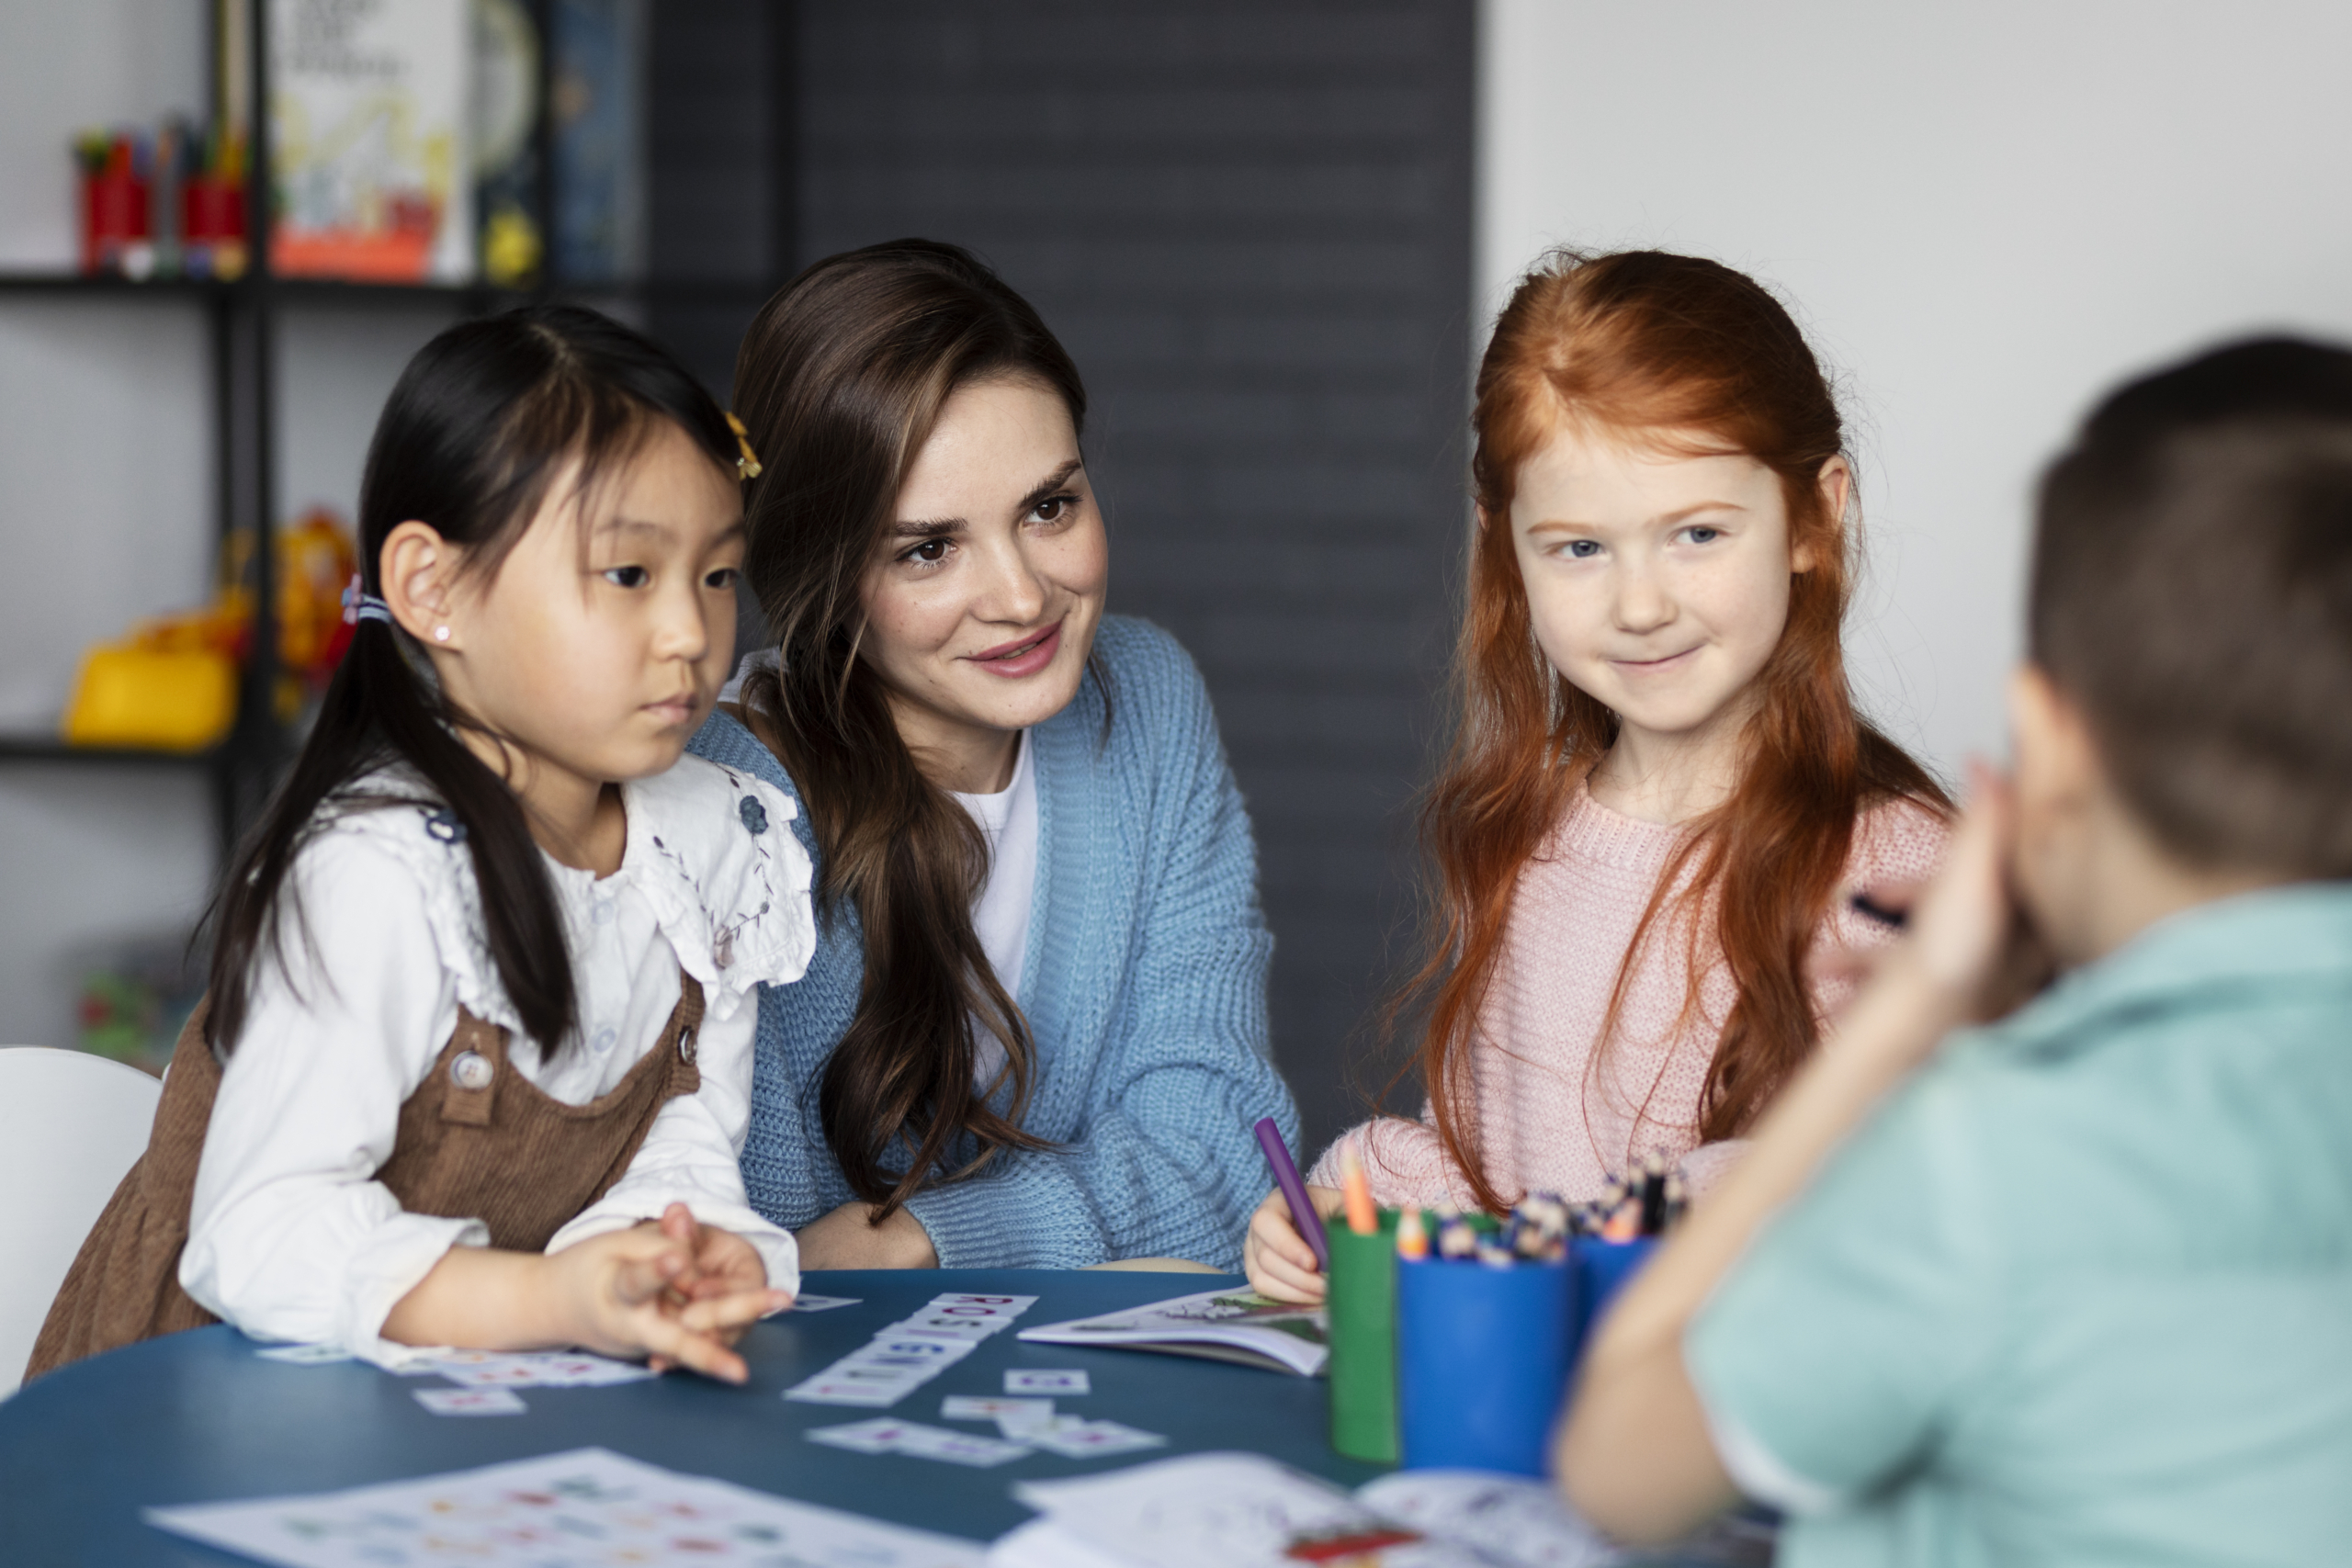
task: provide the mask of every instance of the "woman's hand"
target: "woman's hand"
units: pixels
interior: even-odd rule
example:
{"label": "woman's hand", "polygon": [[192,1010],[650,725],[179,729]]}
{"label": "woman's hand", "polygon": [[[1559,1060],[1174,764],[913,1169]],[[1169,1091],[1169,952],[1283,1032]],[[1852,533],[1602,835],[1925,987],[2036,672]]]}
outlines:
{"label": "woman's hand", "polygon": [[877,1224],[871,1219],[876,1206],[854,1200],[811,1223],[797,1233],[803,1270],[937,1268],[939,1259],[928,1233],[912,1213],[901,1206]]}
{"label": "woman's hand", "polygon": [[684,1204],[672,1204],[660,1222],[594,1236],[548,1257],[548,1285],[565,1326],[564,1341],[612,1356],[645,1356],[657,1371],[681,1365],[729,1382],[744,1382],[749,1369],[729,1348],[756,1319],[789,1304],[792,1293],[766,1287],[764,1265],[749,1242],[730,1233],[698,1224]]}
{"label": "woman's hand", "polygon": [[[1328,1286],[1311,1247],[1298,1232],[1283,1195],[1279,1190],[1270,1193],[1252,1214],[1245,1242],[1245,1267],[1253,1290],[1271,1300],[1311,1304],[1324,1301]],[[1306,1190],[1318,1214],[1328,1222],[1340,1213],[1344,1195],[1337,1189],[1309,1185]]]}

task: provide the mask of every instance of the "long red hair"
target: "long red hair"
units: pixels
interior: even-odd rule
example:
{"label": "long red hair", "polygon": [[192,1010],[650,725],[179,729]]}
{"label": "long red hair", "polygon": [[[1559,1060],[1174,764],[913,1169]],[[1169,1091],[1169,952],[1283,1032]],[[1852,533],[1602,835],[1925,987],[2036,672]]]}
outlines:
{"label": "long red hair", "polygon": [[[1420,1067],[1444,1150],[1489,1211],[1505,1205],[1463,1132],[1471,1043],[1502,952],[1518,876],[1616,736],[1615,715],[1552,671],[1537,643],[1508,520],[1520,469],[1566,424],[1620,433],[1638,441],[1751,456],[1779,475],[1786,499],[1792,554],[1809,545],[1815,565],[1793,577],[1785,629],[1762,673],[1741,777],[1728,801],[1696,823],[1662,874],[1622,966],[1602,1038],[1612,1033],[1630,967],[1669,905],[1710,912],[1737,995],[1712,1058],[1696,1129],[1705,1142],[1738,1134],[1809,1052],[1819,1031],[1802,966],[1848,863],[1858,812],[1886,798],[1907,797],[1946,815],[1951,803],[1933,777],[1854,711],[1839,638],[1854,564],[1846,523],[1823,502],[1823,466],[1845,453],[1843,427],[1829,384],[1788,312],[1753,279],[1714,262],[1650,251],[1591,256],[1561,250],[1523,277],[1499,317],[1476,380],[1474,481],[1480,519],[1471,545],[1467,600],[1453,663],[1458,722],[1448,761],[1422,807],[1421,830],[1434,881],[1428,957],[1391,1011],[1427,1003]],[[1694,964],[1686,1017],[1695,1005],[1699,976]]]}

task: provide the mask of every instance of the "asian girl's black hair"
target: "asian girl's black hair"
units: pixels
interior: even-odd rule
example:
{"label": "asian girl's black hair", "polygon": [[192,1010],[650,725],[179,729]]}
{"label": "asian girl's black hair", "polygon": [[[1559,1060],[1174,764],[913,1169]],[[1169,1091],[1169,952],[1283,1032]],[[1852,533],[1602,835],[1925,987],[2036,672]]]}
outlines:
{"label": "asian girl's black hair", "polygon": [[[740,449],[723,411],[676,359],[638,333],[590,309],[548,304],[463,322],[438,334],[410,361],[387,401],[368,450],[359,502],[359,556],[365,592],[380,596],[379,560],[387,536],[403,521],[423,521],[461,552],[463,572],[494,574],[576,458],[575,492],[584,502],[614,468],[628,462],[664,420],[679,428],[732,477]],[[523,1029],[550,1055],[561,1050],[575,1029],[576,998],[560,908],[518,796],[464,741],[461,732],[492,733],[445,698],[422,650],[389,619],[362,618],[325,694],[319,716],[287,779],[237,854],[209,915],[214,932],[206,1042],[220,1058],[233,1050],[248,1012],[259,964],[276,960],[288,935],[287,875],[323,814],[410,804],[447,811],[476,873],[489,954]],[[355,793],[351,784],[387,767],[403,768],[412,777]]]}

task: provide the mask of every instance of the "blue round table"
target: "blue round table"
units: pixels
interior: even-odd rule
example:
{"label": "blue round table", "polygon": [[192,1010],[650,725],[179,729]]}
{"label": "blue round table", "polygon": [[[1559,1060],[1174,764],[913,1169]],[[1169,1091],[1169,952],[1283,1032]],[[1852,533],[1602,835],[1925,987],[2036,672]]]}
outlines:
{"label": "blue round table", "polygon": [[[1020,1325],[1052,1323],[1242,1282],[1235,1277],[1115,1272],[922,1270],[809,1274],[808,1293],[859,1298],[859,1305],[783,1316],[755,1326],[741,1345],[752,1376],[740,1389],[686,1374],[600,1388],[526,1389],[526,1415],[477,1419],[434,1416],[411,1396],[437,1380],[394,1377],[360,1362],[294,1366],[259,1358],[256,1344],[224,1325],[165,1337],[63,1368],[0,1404],[0,1559],[10,1564],[222,1564],[246,1562],[166,1534],[141,1521],[142,1506],[320,1492],[597,1446],[675,1470],[977,1540],[989,1540],[1033,1517],[1009,1492],[1013,1482],[1104,1471],[1183,1451],[1255,1450],[1352,1488],[1382,1472],[1337,1456],[1326,1442],[1326,1382],[1187,1357],[1023,1343],[1004,1331],[887,1412],[784,1402],[780,1393],[945,1291],[1036,1295]],[[1001,1393],[1008,1367],[1086,1369],[1092,1393],[1057,1400],[1057,1407],[1165,1435],[1167,1448],[1080,1461],[1041,1452],[989,1470],[975,1470],[904,1456],[855,1454],[808,1440],[802,1432],[884,1414],[982,1434],[989,1428],[938,1418],[943,1396]]]}

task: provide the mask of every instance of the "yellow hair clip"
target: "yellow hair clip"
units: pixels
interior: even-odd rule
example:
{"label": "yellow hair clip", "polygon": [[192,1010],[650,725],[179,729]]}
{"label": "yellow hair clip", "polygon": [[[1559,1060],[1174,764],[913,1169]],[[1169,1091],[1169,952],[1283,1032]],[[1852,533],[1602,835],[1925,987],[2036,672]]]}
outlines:
{"label": "yellow hair clip", "polygon": [[740,478],[743,479],[756,479],[763,471],[763,467],[749,441],[747,429],[738,416],[729,412],[725,414],[726,422],[737,438],[741,453],[737,465]]}

